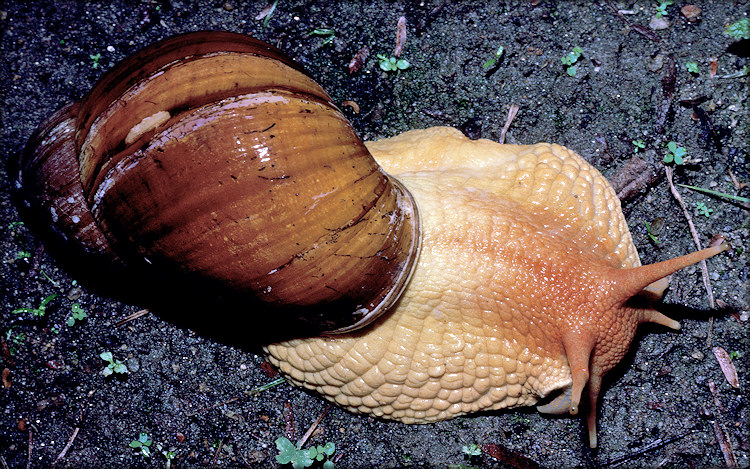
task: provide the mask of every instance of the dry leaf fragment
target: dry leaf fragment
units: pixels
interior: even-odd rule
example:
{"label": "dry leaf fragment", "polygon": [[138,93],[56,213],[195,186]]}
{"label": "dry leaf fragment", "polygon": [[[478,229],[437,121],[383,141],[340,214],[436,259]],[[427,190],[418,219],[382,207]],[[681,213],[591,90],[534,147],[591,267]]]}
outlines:
{"label": "dry leaf fragment", "polygon": [[364,65],[366,61],[370,54],[370,48],[365,44],[352,58],[348,66],[350,74],[359,71]]}
{"label": "dry leaf fragment", "polygon": [[729,175],[733,183],[733,184],[737,190],[741,190],[742,189],[748,185],[746,182],[739,182],[739,181],[736,177],[731,170],[728,170]]}
{"label": "dry leaf fragment", "polygon": [[739,388],[738,376],[735,368],[728,353],[721,347],[714,347],[713,351],[728,382],[735,388]]}
{"label": "dry leaf fragment", "polygon": [[271,4],[262,9],[255,18],[255,20],[260,20],[265,18],[273,9],[274,6],[275,5]]}
{"label": "dry leaf fragment", "polygon": [[506,465],[515,469],[539,469],[539,464],[533,460],[517,452],[502,446],[492,443],[486,443],[481,446],[483,452],[496,460],[501,461]]}
{"label": "dry leaf fragment", "polygon": [[10,370],[8,368],[4,368],[2,372],[2,379],[3,387],[8,388],[12,387],[11,386]]}
{"label": "dry leaf fragment", "polygon": [[347,106],[351,108],[355,114],[359,114],[360,112],[360,108],[358,104],[355,101],[351,100],[346,100],[342,102],[342,106]]}
{"label": "dry leaf fragment", "polygon": [[404,16],[401,16],[398,20],[397,26],[396,43],[394,50],[394,56],[399,57],[403,50],[404,45],[406,40],[406,20]]}
{"label": "dry leaf fragment", "polygon": [[712,57],[708,59],[709,63],[709,74],[710,78],[714,78],[716,75],[718,68],[718,60],[716,57]]}

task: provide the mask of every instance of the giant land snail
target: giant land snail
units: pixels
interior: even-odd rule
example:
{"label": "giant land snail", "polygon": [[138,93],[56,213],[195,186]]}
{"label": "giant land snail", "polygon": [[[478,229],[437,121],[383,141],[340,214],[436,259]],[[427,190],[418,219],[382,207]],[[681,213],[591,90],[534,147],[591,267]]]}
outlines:
{"label": "giant land snail", "polygon": [[557,144],[503,145],[486,140],[469,140],[456,130],[444,127],[410,131],[389,139],[364,144],[324,90],[284,53],[252,37],[226,32],[196,32],[163,40],[133,55],[108,72],[84,99],[61,109],[38,129],[18,162],[16,188],[23,212],[57,244],[109,272],[192,285],[239,298],[234,307],[211,311],[209,320],[231,325],[263,316],[278,324],[299,325],[300,336],[265,345],[268,358],[295,384],[314,390],[349,410],[410,423],[427,423],[477,411],[538,404],[540,412],[577,414],[582,399],[586,404],[590,444],[596,447],[596,407],[603,376],[624,357],[640,323],[653,322],[675,329],[680,325],[648,306],[661,297],[671,273],[725,250],[725,244],[642,267],[616,196],[603,176],[575,153]]}

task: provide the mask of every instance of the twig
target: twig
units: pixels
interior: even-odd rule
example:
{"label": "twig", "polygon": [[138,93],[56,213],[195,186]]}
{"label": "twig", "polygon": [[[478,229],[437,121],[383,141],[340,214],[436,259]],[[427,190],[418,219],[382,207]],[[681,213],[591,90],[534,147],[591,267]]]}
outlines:
{"label": "twig", "polygon": [[713,420],[713,426],[716,438],[728,468],[734,468],[738,467],[736,458],[734,454],[729,436],[723,424],[722,424],[717,420]]}
{"label": "twig", "polygon": [[215,408],[235,401],[239,399],[244,396],[235,396],[228,399],[214,404],[208,407],[201,408],[192,413],[188,414],[188,417],[192,417],[206,411],[211,410]]}
{"label": "twig", "polygon": [[298,443],[298,448],[302,448],[320,422],[333,405],[329,404],[323,411],[317,419],[310,427]]}
{"label": "twig", "polygon": [[290,403],[286,400],[282,414],[285,422],[285,433],[287,438],[292,442],[295,438],[294,416],[293,409]]}
{"label": "twig", "polygon": [[655,42],[660,42],[661,39],[659,35],[645,27],[641,25],[633,23],[622,14],[615,6],[611,1],[606,2],[614,14],[624,21],[628,26],[640,34]]}
{"label": "twig", "polygon": [[127,323],[143,316],[151,312],[150,311],[149,309],[142,309],[118,321],[115,325],[115,327],[119,327]]}
{"label": "twig", "polygon": [[[671,166],[666,166],[665,169],[668,182],[673,195],[680,205],[687,222],[695,244],[698,250],[703,249],[696,229],[693,223],[688,209],[681,196],[677,190],[673,182],[673,170]],[[701,260],[700,263],[703,281],[708,297],[710,309],[715,309],[715,303],[710,282],[706,260]],[[709,329],[707,339],[707,346],[711,348],[713,320],[713,316],[711,316],[709,322]]]}
{"label": "twig", "polygon": [[603,463],[601,467],[617,467],[628,461],[648,452],[652,451],[684,438],[696,432],[697,431],[693,430],[683,434],[664,440],[660,438],[651,442],[644,446],[628,454]]}
{"label": "twig", "polygon": [[725,413],[727,412],[720,399],[718,391],[713,381],[709,380],[708,385],[710,391],[714,399],[714,403],[716,407],[720,412]]}
{"label": "twig", "polygon": [[78,434],[80,430],[80,427],[75,427],[74,431],[65,446],[51,465],[49,469],[53,469],[61,459],[63,459],[72,445]]}
{"label": "twig", "polygon": [[0,465],[1,465],[3,469],[9,469],[9,467],[5,459],[1,454],[0,456]]}
{"label": "twig", "polygon": [[87,394],[83,401],[79,410],[77,421],[77,425],[74,430],[66,445],[53,462],[49,468],[52,469],[56,466],[59,461],[65,457],[68,451],[79,433],[84,411],[89,399],[96,391],[95,389],[91,389]]}
{"label": "twig", "polygon": [[499,142],[500,144],[504,144],[505,137],[508,130],[511,124],[515,118],[519,110],[519,106],[511,103],[506,121],[500,135]]}
{"label": "twig", "polygon": [[212,462],[210,468],[213,469],[215,466],[219,456],[221,449],[222,451],[223,443],[223,439],[224,441],[223,437],[220,441],[216,451],[212,460]]}
{"label": "twig", "polygon": [[29,469],[31,466],[31,460],[33,448],[33,433],[32,428],[29,428],[28,439],[27,463],[26,468]]}

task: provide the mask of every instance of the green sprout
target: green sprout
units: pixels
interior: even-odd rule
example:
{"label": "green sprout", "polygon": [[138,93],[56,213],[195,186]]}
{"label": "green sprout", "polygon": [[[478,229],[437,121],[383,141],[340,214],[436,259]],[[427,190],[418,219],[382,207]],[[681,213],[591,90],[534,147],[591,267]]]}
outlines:
{"label": "green sprout", "polygon": [[576,64],[583,53],[583,48],[576,46],[569,52],[565,55],[561,57],[561,61],[566,67],[566,71],[569,76],[574,77],[577,73],[578,66],[574,64]]}
{"label": "green sprout", "polygon": [[101,59],[101,55],[102,54],[98,53],[95,55],[89,55],[89,58],[93,61],[92,66],[93,69],[97,69],[99,66],[99,60]]}
{"label": "green sprout", "polygon": [[322,44],[324,46],[330,43],[334,40],[335,36],[335,30],[331,29],[323,28],[318,28],[308,33],[308,37],[314,35],[319,36],[326,37]]}
{"label": "green sprout", "polygon": [[69,327],[73,327],[78,320],[80,322],[87,317],[87,314],[83,308],[77,303],[73,303],[71,307],[71,315],[66,322]]}
{"label": "green sprout", "polygon": [[40,305],[36,308],[18,308],[11,311],[12,314],[23,313],[30,313],[36,317],[41,317],[45,316],[47,307],[51,301],[57,297],[57,294],[51,294],[46,297],[41,301]]}
{"label": "green sprout", "polygon": [[270,382],[254,388],[248,391],[245,391],[246,395],[253,395],[264,391],[272,388],[281,384],[285,382],[285,378],[278,378]]}
{"label": "green sprout", "polygon": [[275,10],[279,0],[275,0],[273,3],[265,16],[262,26],[262,31],[266,31],[265,30],[268,25],[273,14]]}
{"label": "green sprout", "polygon": [[404,59],[397,59],[394,57],[388,57],[382,54],[378,54],[376,58],[380,59],[379,65],[382,70],[387,71],[395,71],[408,69],[410,65],[408,61]]}
{"label": "green sprout", "polygon": [[139,434],[137,439],[130,442],[129,447],[136,449],[138,449],[140,454],[145,458],[147,458],[151,456],[150,448],[152,441],[148,434],[144,432]]}
{"label": "green sprout", "polygon": [[495,53],[495,55],[489,59],[483,64],[483,68],[488,69],[490,69],[494,67],[499,59],[501,58],[504,52],[504,47],[500,46]]}
{"label": "green sprout", "polygon": [[470,456],[480,456],[482,453],[481,447],[478,445],[474,443],[467,445],[469,446],[465,445],[462,448],[462,452],[467,455]]}
{"label": "green sprout", "polygon": [[652,228],[649,222],[647,221],[643,221],[644,225],[646,226],[647,234],[649,237],[654,243],[658,245],[659,241],[655,234],[652,232]]}
{"label": "green sprout", "polygon": [[27,259],[28,259],[31,257],[31,253],[27,251],[18,251],[16,255],[16,260]]}
{"label": "green sprout", "polygon": [[687,70],[691,73],[696,75],[699,74],[699,67],[697,62],[687,62],[685,65]]}
{"label": "green sprout", "polygon": [[699,202],[695,205],[701,215],[703,215],[708,218],[710,215],[714,210],[708,207],[703,202]]}
{"label": "green sprout", "polygon": [[106,378],[114,373],[125,375],[124,374],[130,373],[127,367],[121,360],[114,360],[111,352],[107,351],[100,354],[100,358],[109,363],[102,371],[102,373]]}
{"label": "green sprout", "polygon": [[667,145],[669,152],[663,159],[663,162],[668,164],[673,162],[677,165],[681,165],[684,161],[684,156],[688,153],[684,147],[677,147],[677,143],[670,141]]}
{"label": "green sprout", "polygon": [[743,18],[730,25],[725,29],[724,34],[735,38],[736,39],[750,39],[750,18]]}
{"label": "green sprout", "polygon": [[638,154],[639,150],[645,149],[645,143],[640,139],[636,140],[632,140],[632,144],[634,145],[634,152]]}
{"label": "green sprout", "polygon": [[735,350],[735,351],[730,352],[729,357],[734,360],[735,359],[739,358],[741,355],[741,353],[740,352]]}
{"label": "green sprout", "polygon": [[[302,450],[298,445],[294,445],[290,440],[284,437],[280,437],[275,441],[279,454],[274,458],[281,464],[286,464],[291,463],[294,469],[299,469],[311,466],[315,460],[321,461],[333,455],[335,451],[335,443],[329,442],[324,446],[314,446],[306,450]],[[323,464],[323,469],[334,469],[334,463],[330,460],[326,460]]]}
{"label": "green sprout", "polygon": [[660,18],[667,15],[666,11],[667,7],[672,5],[674,4],[674,0],[659,0],[659,4],[656,8],[657,12],[655,15],[656,18]]}
{"label": "green sprout", "polygon": [[750,198],[743,197],[724,193],[703,188],[689,185],[677,184],[679,186],[694,190],[708,194],[726,198],[740,202],[750,203]]}

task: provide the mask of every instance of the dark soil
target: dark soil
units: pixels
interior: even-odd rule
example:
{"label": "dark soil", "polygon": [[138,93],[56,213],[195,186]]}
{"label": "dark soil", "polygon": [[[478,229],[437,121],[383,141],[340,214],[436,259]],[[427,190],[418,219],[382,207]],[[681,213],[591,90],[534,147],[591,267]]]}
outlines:
{"label": "dark soil", "polygon": [[[507,136],[508,143],[556,142],[574,149],[610,178],[634,155],[634,139],[646,144],[640,155],[662,173],[667,141],[686,148],[691,162],[676,169],[676,182],[748,197],[748,187],[739,193],[728,174],[748,183],[748,76],[729,78],[748,66],[748,43],[723,34],[726,26],[748,15],[748,1],[699,1],[701,18],[692,24],[681,14],[682,0],[667,8],[668,28],[654,32],[648,26],[658,1],[581,2],[523,1],[495,2],[368,2],[368,4],[281,0],[266,27],[255,18],[267,3],[204,1],[113,2],[1,2],[2,50],[2,159],[9,161],[43,119],[67,102],[81,97],[107,69],[142,46],[177,33],[208,28],[248,33],[280,47],[305,66],[339,103],[354,99],[362,110],[358,115],[344,107],[363,139],[388,137],[412,128],[451,124],[473,135],[498,140],[511,103],[521,108]],[[327,407],[326,401],[286,384],[249,396],[245,392],[274,379],[265,371],[255,343],[234,347],[148,314],[119,327],[116,322],[141,308],[98,296],[87,283],[77,284],[21,221],[10,197],[12,175],[0,168],[1,334],[0,371],[7,369],[0,392],[0,467],[50,466],[75,434],[75,439],[57,467],[166,466],[165,450],[174,450],[174,466],[275,466],[275,439],[285,434],[287,415],[292,414],[297,440]],[[643,330],[626,361],[612,374],[601,400],[598,452],[587,449],[581,419],[541,417],[532,408],[467,417],[429,425],[407,425],[378,421],[331,407],[308,444],[336,443],[338,467],[448,466],[535,467],[614,467],[624,457],[624,467],[715,467],[725,465],[715,428],[725,429],[740,467],[750,465],[748,298],[748,211],[739,204],[680,188],[703,244],[722,232],[734,249],[707,262],[714,295],[726,307],[711,312],[699,268],[692,267],[673,275],[664,310],[683,323],[678,333],[655,327]],[[683,213],[662,178],[623,203],[634,239],[645,264],[695,250]],[[412,67],[397,73],[380,71],[375,55],[393,53],[397,18],[407,18],[408,36],[403,54]],[[711,349],[719,346],[734,355],[741,388],[730,387]],[[462,446],[495,444],[529,458],[498,461],[487,454],[468,456]],[[130,373],[104,378],[104,350],[126,364]],[[374,52],[359,73],[348,74],[347,63],[364,44]],[[568,75],[560,59],[577,45],[583,49],[575,76]],[[143,431],[153,440],[150,459],[128,445]],[[674,94],[665,101],[663,83],[672,56],[676,64]],[[14,308],[35,306],[52,293],[58,294],[41,318]],[[68,327],[73,302],[80,304],[89,317]],[[308,33],[317,27],[335,29],[334,41]],[[502,45],[505,52],[493,68],[482,67]],[[251,327],[242,316],[225,328]],[[699,74],[687,72],[686,62],[697,62]],[[715,78],[709,75],[712,57],[719,63]],[[707,217],[698,212],[698,202],[713,210]],[[646,222],[659,242],[650,240]]]}

